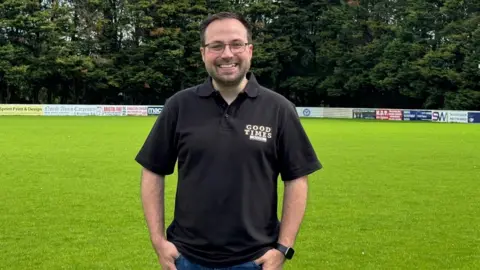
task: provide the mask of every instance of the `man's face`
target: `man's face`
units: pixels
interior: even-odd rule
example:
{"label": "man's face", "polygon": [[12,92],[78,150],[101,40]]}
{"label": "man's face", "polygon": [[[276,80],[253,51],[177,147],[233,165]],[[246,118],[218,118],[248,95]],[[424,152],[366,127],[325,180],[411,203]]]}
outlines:
{"label": "man's face", "polygon": [[[233,19],[223,19],[212,22],[207,28],[205,32],[205,44],[209,44],[209,46],[201,48],[202,58],[208,73],[217,83],[226,86],[234,86],[239,84],[243,79],[250,68],[253,48],[253,45],[244,45],[248,42],[247,31],[243,24],[237,20]],[[225,46],[223,50],[221,49],[223,44],[230,44],[229,46]]]}

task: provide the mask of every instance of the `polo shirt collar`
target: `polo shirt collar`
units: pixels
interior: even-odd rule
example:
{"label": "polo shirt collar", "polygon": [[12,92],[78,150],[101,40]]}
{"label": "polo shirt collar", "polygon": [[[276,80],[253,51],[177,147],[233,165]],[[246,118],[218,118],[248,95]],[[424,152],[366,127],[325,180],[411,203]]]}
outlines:
{"label": "polo shirt collar", "polygon": [[[248,72],[246,75],[248,81],[244,89],[244,91],[249,97],[253,98],[259,95],[259,88],[260,86],[252,72]],[[198,87],[195,92],[200,96],[205,97],[207,97],[218,91],[214,88],[212,81],[212,77],[209,76],[205,81],[205,82]]]}

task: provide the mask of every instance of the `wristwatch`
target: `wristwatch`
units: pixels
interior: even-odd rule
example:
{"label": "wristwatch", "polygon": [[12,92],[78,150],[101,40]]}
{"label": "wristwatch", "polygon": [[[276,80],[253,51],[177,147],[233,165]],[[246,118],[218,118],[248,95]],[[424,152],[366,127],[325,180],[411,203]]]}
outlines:
{"label": "wristwatch", "polygon": [[292,259],[295,252],[293,248],[285,246],[277,242],[275,248],[284,254],[285,258],[290,260],[291,259]]}

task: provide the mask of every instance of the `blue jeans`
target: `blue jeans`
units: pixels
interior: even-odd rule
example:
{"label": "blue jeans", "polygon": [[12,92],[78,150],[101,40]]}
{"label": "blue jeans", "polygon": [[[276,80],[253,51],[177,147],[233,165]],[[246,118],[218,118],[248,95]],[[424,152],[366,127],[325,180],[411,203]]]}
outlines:
{"label": "blue jeans", "polygon": [[175,265],[177,269],[178,270],[249,270],[262,269],[262,267],[254,262],[249,262],[238,265],[233,266],[224,268],[210,268],[198,265],[193,263],[188,260],[182,255],[180,255],[180,257],[175,260]]}

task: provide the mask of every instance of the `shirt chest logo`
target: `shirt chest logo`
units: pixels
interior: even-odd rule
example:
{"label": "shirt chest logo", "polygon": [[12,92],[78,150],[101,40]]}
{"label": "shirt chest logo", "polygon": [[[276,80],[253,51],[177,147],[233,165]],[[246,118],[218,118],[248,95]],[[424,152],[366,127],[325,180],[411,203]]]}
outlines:
{"label": "shirt chest logo", "polygon": [[246,136],[248,136],[250,140],[260,141],[263,142],[267,142],[267,140],[272,138],[272,131],[271,127],[247,124],[244,131]]}

